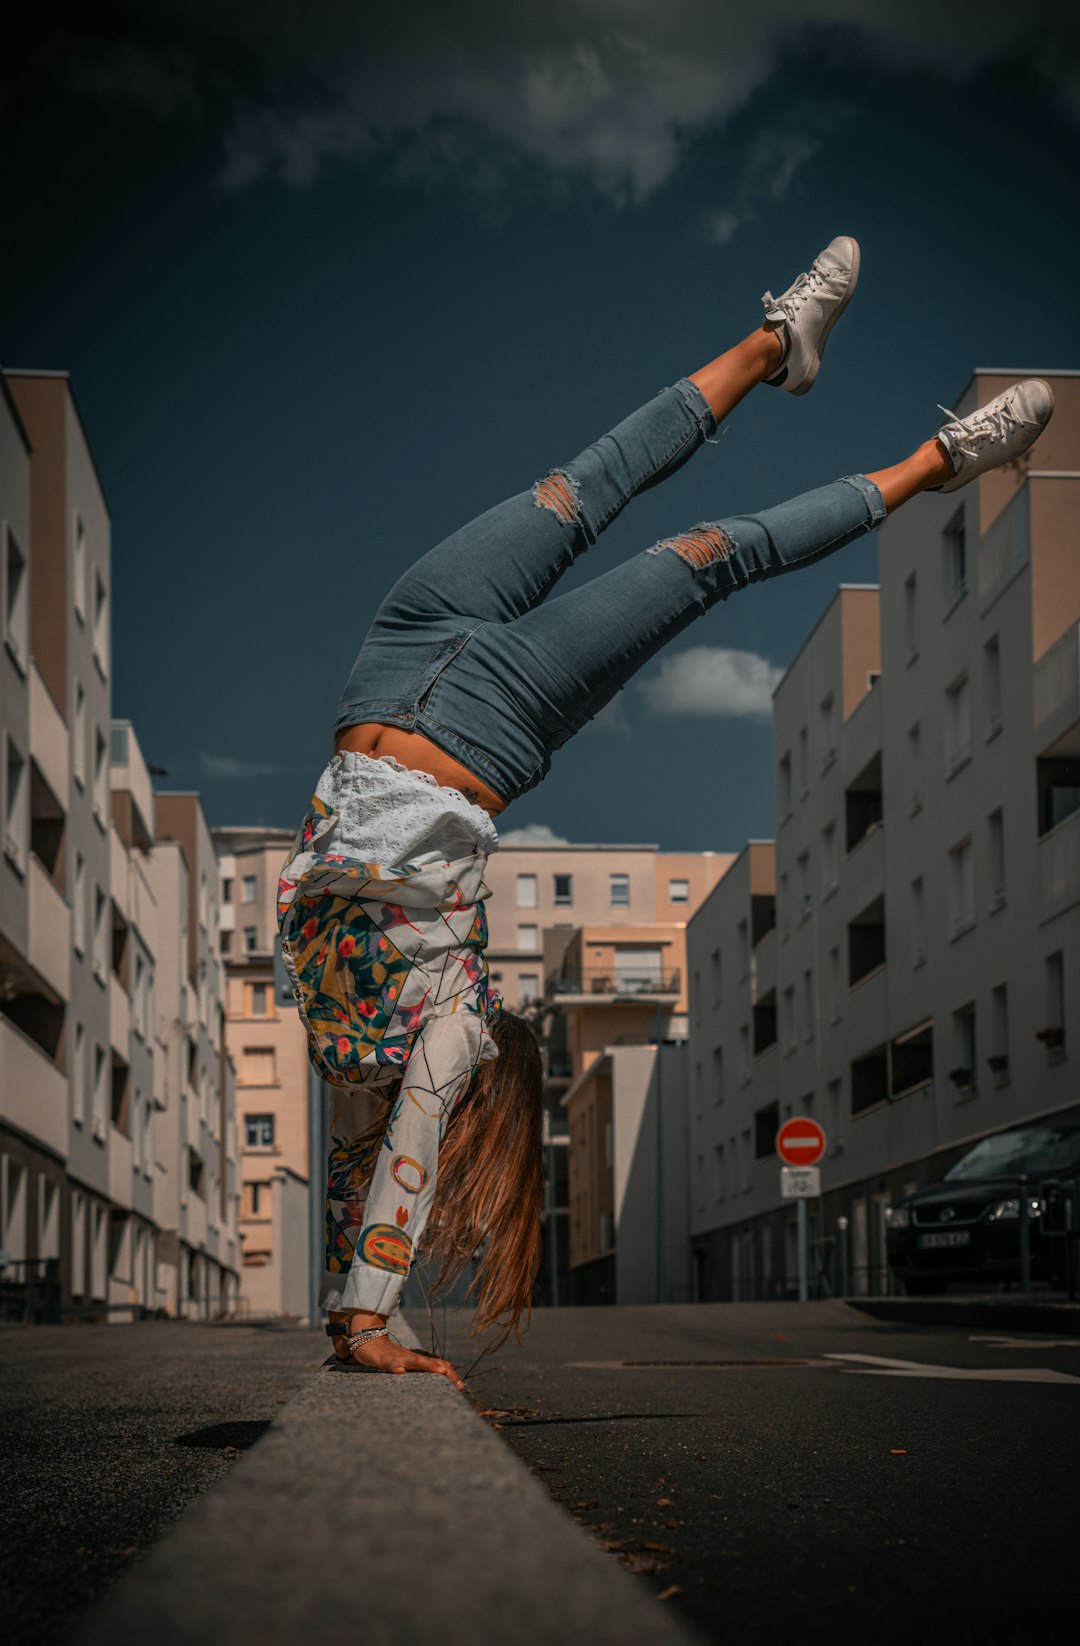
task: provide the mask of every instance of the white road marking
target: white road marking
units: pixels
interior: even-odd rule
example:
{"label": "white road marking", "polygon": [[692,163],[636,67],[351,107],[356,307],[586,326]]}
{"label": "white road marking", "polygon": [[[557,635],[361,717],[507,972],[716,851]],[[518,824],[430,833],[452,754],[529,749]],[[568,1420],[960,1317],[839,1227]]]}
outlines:
{"label": "white road marking", "polygon": [[826,1354],[825,1359],[864,1363],[845,1367],[850,1372],[863,1374],[965,1380],[1080,1384],[1080,1377],[1047,1368],[1025,1368],[1009,1367],[987,1368],[964,1368],[921,1363],[872,1355],[850,1354]]}
{"label": "white road marking", "polygon": [[1004,1336],[983,1336],[969,1335],[969,1341],[983,1343],[996,1348],[1036,1348],[1040,1349],[1063,1348],[1080,1348],[1080,1337],[1062,1340],[1016,1338]]}

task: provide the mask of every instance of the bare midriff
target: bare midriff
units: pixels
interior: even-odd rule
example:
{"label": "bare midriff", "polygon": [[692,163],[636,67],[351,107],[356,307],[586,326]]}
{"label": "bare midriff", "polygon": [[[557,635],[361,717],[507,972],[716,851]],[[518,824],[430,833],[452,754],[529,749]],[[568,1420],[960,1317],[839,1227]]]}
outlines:
{"label": "bare midriff", "polygon": [[380,723],[361,723],[341,730],[336,741],[336,752],[351,751],[374,757],[389,755],[406,767],[428,773],[439,783],[456,789],[494,817],[505,809],[505,802],[473,773],[423,735]]}

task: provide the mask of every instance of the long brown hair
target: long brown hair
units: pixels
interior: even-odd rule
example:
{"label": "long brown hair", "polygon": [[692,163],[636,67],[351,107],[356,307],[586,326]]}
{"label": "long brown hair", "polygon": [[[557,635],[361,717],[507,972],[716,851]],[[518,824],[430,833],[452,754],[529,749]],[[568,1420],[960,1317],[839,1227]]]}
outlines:
{"label": "long brown hair", "polygon": [[541,1257],[543,1073],[539,1047],[527,1022],[505,1010],[494,1019],[491,1031],[500,1051],[497,1058],[480,1066],[468,1089],[453,1109],[439,1150],[436,1188],[424,1244],[429,1261],[438,1267],[435,1290],[453,1283],[481,1247],[480,1259],[466,1295],[476,1303],[475,1332],[502,1324],[501,1343],[512,1331],[519,1342],[531,1310],[531,1292]]}

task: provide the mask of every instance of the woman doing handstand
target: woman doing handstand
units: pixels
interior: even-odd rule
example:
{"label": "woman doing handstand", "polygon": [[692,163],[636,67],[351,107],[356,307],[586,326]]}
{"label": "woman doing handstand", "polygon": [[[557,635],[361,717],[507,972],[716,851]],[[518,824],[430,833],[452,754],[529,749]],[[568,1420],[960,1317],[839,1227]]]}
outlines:
{"label": "woman doing handstand", "polygon": [[766,293],[764,322],[737,345],[659,394],[574,459],[454,533],[403,573],[375,616],[343,693],[336,723],[336,744],[282,875],[279,909],[283,950],[316,1068],[332,1086],[323,1302],[338,1357],[387,1371],[433,1370],[464,1386],[449,1362],[398,1345],[386,1330],[422,1238],[444,1284],[483,1249],[473,1284],[478,1325],[520,1330],[539,1260],[541,1065],[529,1026],[503,1009],[487,975],[484,869],[498,842],[493,819],[546,775],[552,754],[598,712],[648,659],[714,604],[747,585],[813,563],[865,533],[924,489],[952,490],[1028,449],[1052,415],[1052,391],[1039,378],[1020,382],[965,419],[954,417],[899,464],[871,473],[850,475],[761,512],[701,523],[560,597],[550,598],[555,583],[633,498],[683,465],[753,387],[765,383],[802,396],[816,380],[826,339],[856,289],[860,249],[851,237],[837,237],[779,299]]}

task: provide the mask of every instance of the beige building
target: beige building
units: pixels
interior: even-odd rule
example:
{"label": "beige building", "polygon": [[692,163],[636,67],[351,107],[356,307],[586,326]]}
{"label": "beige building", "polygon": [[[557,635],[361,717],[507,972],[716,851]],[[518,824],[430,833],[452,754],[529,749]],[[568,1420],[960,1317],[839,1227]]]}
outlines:
{"label": "beige building", "polygon": [[221,906],[220,952],[225,973],[227,1043],[237,1070],[238,1144],[241,1172],[242,1309],[250,1315],[297,1316],[307,1313],[310,1257],[309,1182],[309,1066],[306,1037],[278,956],[276,902],[279,873],[294,839],[293,830],[258,827],[221,827],[214,831]]}
{"label": "beige building", "polygon": [[198,1298],[192,1306],[169,1272],[172,1231],[164,1212],[185,1163],[171,1149],[166,1062],[177,1025],[161,1008],[157,957],[169,948],[181,910],[160,897],[155,885],[155,809],[150,780],[131,727],[110,719],[110,552],[108,511],[78,410],[65,373],[0,373],[0,538],[3,644],[0,660],[0,801],[5,819],[0,879],[0,1244],[9,1259],[0,1275],[0,1298],[9,1317],[56,1319],[82,1313],[128,1320],[149,1309],[212,1314],[231,1308],[237,1268],[235,1205],[222,1207],[216,1225],[192,1247],[200,1265]]}
{"label": "beige building", "polygon": [[[781,682],[774,699],[776,928],[745,951],[745,885],[734,905],[726,880],[690,925],[691,1201],[698,1294],[705,1298],[777,1295],[795,1286],[795,1214],[779,1201],[775,1130],[790,1113],[814,1114],[828,1132],[821,1205],[809,1207],[811,1235],[836,1284],[837,1218],[849,1221],[851,1284],[857,1293],[888,1286],[884,1237],[890,1205],[911,1187],[935,1180],[977,1138],[1039,1115],[1080,1118],[1075,1058],[1080,1022],[1080,586],[1075,555],[1080,509],[1080,375],[1044,372],[1053,379],[1058,411],[1025,459],[952,495],[923,494],[880,527],[881,588],[841,588]],[[1023,373],[977,372],[957,408],[965,414]]]}

